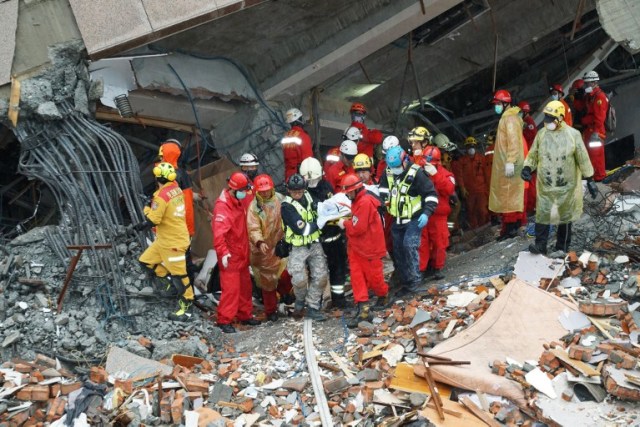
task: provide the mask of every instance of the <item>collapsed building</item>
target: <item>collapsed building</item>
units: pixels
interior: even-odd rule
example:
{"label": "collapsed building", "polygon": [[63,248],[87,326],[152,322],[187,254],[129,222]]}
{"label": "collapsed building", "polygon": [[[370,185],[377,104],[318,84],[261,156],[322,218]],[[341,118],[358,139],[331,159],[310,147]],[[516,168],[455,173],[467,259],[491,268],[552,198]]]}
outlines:
{"label": "collapsed building", "polygon": [[[584,424],[631,423],[638,411],[624,401],[638,401],[638,225],[640,218],[637,163],[629,163],[601,189],[602,197],[587,205],[586,216],[575,225],[576,255],[539,267],[522,255],[525,239],[494,244],[492,227],[456,237],[446,278],[433,293],[396,304],[350,335],[341,314],[314,331],[290,320],[225,338],[209,319],[211,307],[205,305],[194,323],[179,326],[166,321],[166,304],[136,260],[148,242],[128,226],[142,221],[142,208],[153,186],[150,172],[160,141],[174,137],[185,143],[185,165],[205,199],[196,209],[199,232],[192,245],[196,256],[203,259],[212,246],[208,212],[242,152],[255,152],[264,171],[283,183],[281,137],[288,128],[282,112],[294,105],[308,114],[318,156],[340,142],[352,100],[368,104],[370,125],[402,137],[413,125],[424,125],[460,144],[468,134],[483,136],[497,124],[486,104],[492,88],[507,87],[541,111],[551,83],[568,84],[589,69],[597,68],[618,112],[617,132],[607,140],[608,170],[630,161],[640,143],[634,109],[638,87],[636,7],[613,1],[387,1],[358,2],[228,1],[166,6],[145,1],[101,3],[73,0],[11,1],[0,3],[1,36],[0,81],[1,218],[0,309],[4,390],[0,394],[0,419],[14,424],[87,420],[94,423],[224,425],[229,422],[270,425],[426,425],[464,417],[463,424],[483,423],[570,425],[589,412]],[[544,320],[550,328],[527,335],[528,346],[495,337],[493,352],[465,345],[479,340],[477,331],[495,331],[495,323],[516,321],[495,313],[516,297],[522,305],[512,304],[511,311],[529,315],[524,300],[552,306]],[[255,336],[267,328],[275,339],[265,343]],[[595,416],[593,402],[609,404]],[[84,402],[73,412],[71,403]],[[513,269],[518,280],[509,282]]]}

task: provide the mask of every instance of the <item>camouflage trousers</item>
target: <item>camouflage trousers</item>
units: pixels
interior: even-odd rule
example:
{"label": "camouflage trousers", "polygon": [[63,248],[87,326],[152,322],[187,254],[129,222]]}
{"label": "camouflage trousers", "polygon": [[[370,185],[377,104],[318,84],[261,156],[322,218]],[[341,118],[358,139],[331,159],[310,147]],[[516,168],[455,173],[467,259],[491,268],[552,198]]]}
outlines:
{"label": "camouflage trousers", "polygon": [[328,279],[328,270],[325,256],[321,243],[315,242],[308,246],[292,246],[288,260],[287,268],[292,278],[292,282],[294,293],[296,297],[296,304],[305,303],[307,307],[319,309],[323,293],[327,287]]}

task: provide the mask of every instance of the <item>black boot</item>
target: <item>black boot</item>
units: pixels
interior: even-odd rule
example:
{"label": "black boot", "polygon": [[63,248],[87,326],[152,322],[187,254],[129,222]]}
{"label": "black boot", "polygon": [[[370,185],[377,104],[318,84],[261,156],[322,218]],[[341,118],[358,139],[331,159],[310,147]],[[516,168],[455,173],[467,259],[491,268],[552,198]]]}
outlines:
{"label": "black boot", "polygon": [[347,305],[347,303],[343,293],[339,294],[333,293],[331,294],[331,298],[332,306],[335,308],[345,308]]}
{"label": "black boot", "polygon": [[353,328],[357,327],[360,322],[365,321],[372,321],[372,316],[370,312],[370,307],[368,302],[358,302],[358,308],[355,314],[352,318],[347,321],[348,328]]}
{"label": "black boot", "polygon": [[387,308],[389,304],[389,296],[388,294],[384,296],[377,297],[376,303],[374,305],[371,309],[373,311],[378,311],[383,310]]}
{"label": "black boot", "polygon": [[434,269],[434,273],[432,277],[432,280],[441,280],[445,278],[445,276],[442,271],[441,269]]}
{"label": "black boot", "polygon": [[320,310],[309,307],[308,307],[305,314],[305,318],[317,321],[323,321],[327,320],[327,318]]}
{"label": "black boot", "polygon": [[236,333],[236,329],[230,324],[217,324],[218,328],[224,333],[226,334],[231,333]]}

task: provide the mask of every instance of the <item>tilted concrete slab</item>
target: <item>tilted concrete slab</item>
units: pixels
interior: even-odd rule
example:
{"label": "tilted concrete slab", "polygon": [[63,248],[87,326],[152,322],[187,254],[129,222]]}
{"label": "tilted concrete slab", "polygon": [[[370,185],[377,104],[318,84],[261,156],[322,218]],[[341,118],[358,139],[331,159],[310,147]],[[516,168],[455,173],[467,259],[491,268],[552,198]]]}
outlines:
{"label": "tilted concrete slab", "polygon": [[0,3],[0,86],[10,82],[11,70],[14,54],[16,31],[17,27],[18,9],[19,0],[12,0]]}

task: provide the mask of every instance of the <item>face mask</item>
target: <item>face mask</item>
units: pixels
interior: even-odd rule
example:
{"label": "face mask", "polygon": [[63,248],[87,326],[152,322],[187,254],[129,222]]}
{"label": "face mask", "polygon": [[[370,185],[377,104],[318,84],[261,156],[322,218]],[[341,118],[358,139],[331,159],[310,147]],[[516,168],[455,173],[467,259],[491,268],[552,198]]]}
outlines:
{"label": "face mask", "polygon": [[352,121],[355,122],[360,123],[364,123],[364,116],[359,114],[352,114]]}
{"label": "face mask", "polygon": [[308,180],[308,187],[311,188],[316,188],[320,180],[320,178],[318,178],[314,179]]}
{"label": "face mask", "polygon": [[559,95],[557,94],[553,94],[551,97],[552,99],[557,101],[559,99]]}
{"label": "face mask", "polygon": [[401,166],[399,167],[394,167],[390,168],[391,173],[394,175],[400,175],[404,170]]}
{"label": "face mask", "polygon": [[585,87],[584,92],[587,93],[592,93],[593,91],[593,87],[589,86],[590,87]]}
{"label": "face mask", "polygon": [[242,171],[252,180],[256,178],[255,177],[257,176],[257,169],[253,170]]}
{"label": "face mask", "polygon": [[470,156],[474,156],[476,152],[474,148],[470,148],[467,150],[467,154]]}
{"label": "face mask", "polygon": [[413,154],[416,156],[421,156],[423,152],[422,149],[417,149],[413,151]]}
{"label": "face mask", "polygon": [[494,110],[497,115],[501,115],[503,113],[504,109],[503,105],[501,104],[497,104],[495,105],[494,106]]}
{"label": "face mask", "polygon": [[548,130],[553,131],[557,128],[557,124],[554,122],[548,122],[550,123],[545,123],[545,126]]}
{"label": "face mask", "polygon": [[238,191],[240,190],[236,191],[236,198],[239,200],[241,200],[245,198],[246,196],[246,191]]}

